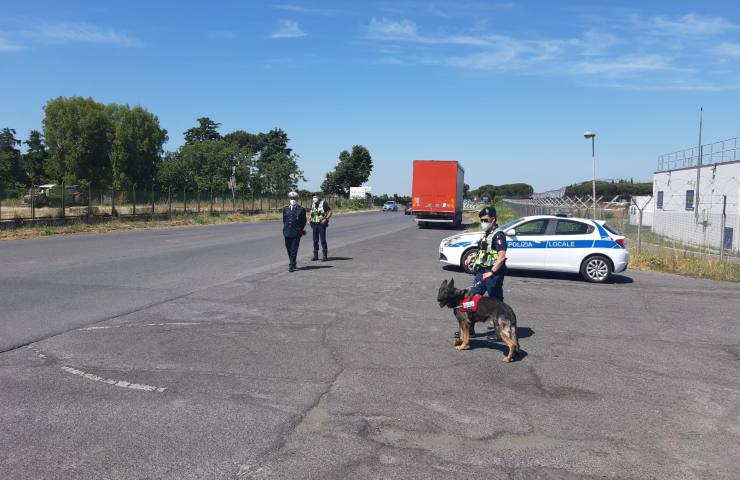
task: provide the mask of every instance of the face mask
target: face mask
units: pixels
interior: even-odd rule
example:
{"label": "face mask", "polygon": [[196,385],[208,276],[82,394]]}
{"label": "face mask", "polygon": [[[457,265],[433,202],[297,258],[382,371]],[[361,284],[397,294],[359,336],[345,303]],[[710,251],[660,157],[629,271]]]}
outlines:
{"label": "face mask", "polygon": [[319,202],[319,198],[317,197],[313,197],[313,201],[314,203],[318,203]]}
{"label": "face mask", "polygon": [[491,227],[492,224],[488,222],[481,222],[481,224],[480,224],[482,229],[487,230]]}
{"label": "face mask", "polygon": [[298,202],[294,199],[290,199],[290,204],[291,206],[295,206],[297,203]]}

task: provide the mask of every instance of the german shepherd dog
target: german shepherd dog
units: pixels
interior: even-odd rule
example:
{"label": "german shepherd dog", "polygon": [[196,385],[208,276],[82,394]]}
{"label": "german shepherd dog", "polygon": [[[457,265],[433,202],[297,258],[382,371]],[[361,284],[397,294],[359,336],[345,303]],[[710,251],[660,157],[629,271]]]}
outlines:
{"label": "german shepherd dog", "polygon": [[460,338],[455,341],[455,348],[459,350],[469,349],[470,333],[471,328],[475,323],[488,321],[497,327],[500,337],[508,347],[508,353],[501,361],[510,363],[519,347],[516,329],[516,315],[511,307],[497,298],[481,297],[478,303],[477,311],[473,312],[470,319],[467,313],[460,311],[459,306],[467,294],[467,290],[462,290],[454,288],[454,278],[449,281],[444,280],[439,289],[437,300],[440,307],[447,307],[452,309],[460,328]]}

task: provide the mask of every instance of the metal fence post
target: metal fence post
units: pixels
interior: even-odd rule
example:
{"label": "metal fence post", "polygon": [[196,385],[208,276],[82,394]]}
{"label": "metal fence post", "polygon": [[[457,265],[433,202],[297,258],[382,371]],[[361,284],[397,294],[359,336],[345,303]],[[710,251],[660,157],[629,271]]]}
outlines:
{"label": "metal fence post", "polygon": [[169,218],[171,221],[172,217],[172,190],[171,185],[168,190],[168,212]]}
{"label": "metal fence post", "polygon": [[721,221],[720,236],[720,256],[719,261],[722,262],[724,258],[725,245],[726,211],[726,204],[727,196],[723,194],[723,205]]}
{"label": "metal fence post", "polygon": [[87,212],[89,218],[91,215],[92,192],[91,187],[91,183],[89,183],[88,186],[88,205]]}
{"label": "metal fence post", "polygon": [[155,209],[154,190],[154,184],[152,181],[151,190],[151,209],[152,217],[155,213]]}
{"label": "metal fence post", "polygon": [[183,189],[183,213],[187,213],[187,202],[186,191],[186,187],[184,184]]}
{"label": "metal fence post", "polygon": [[115,189],[113,186],[111,189],[111,215],[113,216],[117,216],[117,214],[115,206]]}
{"label": "metal fence post", "polygon": [[32,220],[34,223],[36,219],[35,214],[35,197],[36,191],[35,186],[32,181],[31,188],[31,200]]}
{"label": "metal fence post", "polygon": [[136,213],[136,206],[135,187],[135,183],[132,187],[132,213],[135,217]]}
{"label": "metal fence post", "polygon": [[65,219],[65,197],[66,189],[64,180],[62,180],[61,199],[61,217]]}

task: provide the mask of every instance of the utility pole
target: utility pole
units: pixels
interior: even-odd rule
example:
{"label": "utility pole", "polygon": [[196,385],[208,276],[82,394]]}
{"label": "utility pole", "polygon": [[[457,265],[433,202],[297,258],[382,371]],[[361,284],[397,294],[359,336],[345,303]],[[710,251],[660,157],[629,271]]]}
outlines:
{"label": "utility pole", "polygon": [[592,188],[593,214],[593,218],[596,219],[596,193],[595,176],[596,178],[595,169],[595,138],[596,134],[590,131],[586,131],[584,134],[584,138],[592,140]]}
{"label": "utility pole", "polygon": [[700,109],[699,138],[698,154],[697,163],[697,172],[695,189],[694,198],[694,202],[695,220],[697,224],[699,220],[699,200],[700,178],[700,171],[702,164],[703,160],[702,147],[702,132],[703,110],[703,106]]}

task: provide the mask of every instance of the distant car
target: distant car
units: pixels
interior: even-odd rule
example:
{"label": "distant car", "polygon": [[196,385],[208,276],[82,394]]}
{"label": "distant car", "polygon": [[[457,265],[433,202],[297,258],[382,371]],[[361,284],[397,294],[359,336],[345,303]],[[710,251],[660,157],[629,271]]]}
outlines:
{"label": "distant car", "polygon": [[[46,184],[39,185],[29,189],[27,194],[23,196],[22,201],[25,204],[35,204],[36,207],[51,206],[61,206],[62,202],[62,186],[57,184]],[[75,185],[66,185],[64,188],[64,202],[65,206],[83,205],[87,202],[86,198],[79,190],[79,186]]]}
{"label": "distant car", "polygon": [[405,207],[404,212],[405,215],[411,215],[412,213],[412,211],[411,204],[407,204]]}
{"label": "distant car", "polygon": [[391,211],[395,212],[398,211],[398,207],[397,202],[393,201],[387,201],[383,204],[382,209],[384,211]]}
{"label": "distant car", "polygon": [[[513,269],[535,270],[580,273],[583,278],[590,282],[602,283],[607,281],[613,273],[623,271],[627,268],[629,257],[625,244],[625,238],[616,230],[603,221],[578,218],[564,218],[552,215],[521,217],[500,227],[507,237],[506,267]],[[444,239],[439,246],[439,259],[442,263],[458,266],[471,274],[473,264],[483,232],[479,231],[452,236]]]}

